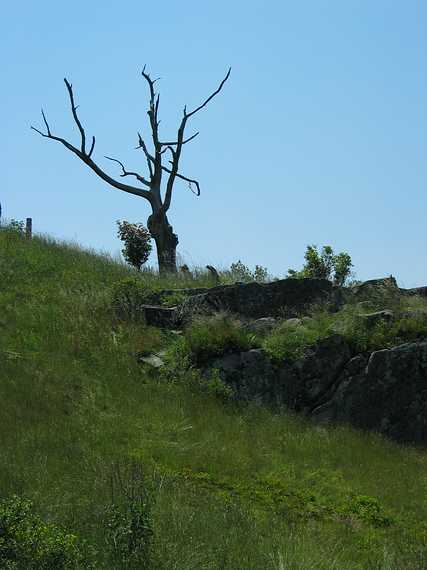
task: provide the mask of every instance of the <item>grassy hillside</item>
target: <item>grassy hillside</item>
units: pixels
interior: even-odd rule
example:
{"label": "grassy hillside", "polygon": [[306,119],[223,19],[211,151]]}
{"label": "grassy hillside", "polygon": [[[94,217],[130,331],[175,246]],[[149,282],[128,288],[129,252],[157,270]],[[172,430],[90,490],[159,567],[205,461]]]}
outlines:
{"label": "grassy hillside", "polygon": [[[219,388],[204,389],[190,371],[168,376],[153,373],[137,363],[136,354],[170,347],[172,336],[133,320],[118,320],[111,308],[112,284],[135,272],[108,258],[39,236],[28,242],[15,232],[1,231],[0,236],[0,500],[0,568],[140,568],[168,570],[400,569],[419,570],[427,568],[427,453],[400,446],[372,434],[363,434],[344,427],[325,429],[288,414],[277,415],[257,405],[239,405],[225,399]],[[14,495],[31,500],[38,523],[29,526],[30,514],[14,517],[18,499],[10,500]],[[157,287],[174,285],[148,273],[141,277]],[[59,555],[61,539],[71,553],[68,567]],[[203,275],[191,284],[198,287],[209,282]]]}

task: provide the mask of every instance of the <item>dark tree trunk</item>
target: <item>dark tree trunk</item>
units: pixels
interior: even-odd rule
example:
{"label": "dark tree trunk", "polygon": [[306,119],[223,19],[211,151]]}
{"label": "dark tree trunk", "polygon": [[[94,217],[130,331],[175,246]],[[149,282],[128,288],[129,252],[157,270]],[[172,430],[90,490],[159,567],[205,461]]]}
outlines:
{"label": "dark tree trunk", "polygon": [[149,216],[147,222],[147,226],[156,244],[157,254],[159,269],[159,273],[177,273],[176,256],[176,249],[179,242],[177,235],[173,233],[173,229],[169,222],[166,214],[161,212],[156,212]]}

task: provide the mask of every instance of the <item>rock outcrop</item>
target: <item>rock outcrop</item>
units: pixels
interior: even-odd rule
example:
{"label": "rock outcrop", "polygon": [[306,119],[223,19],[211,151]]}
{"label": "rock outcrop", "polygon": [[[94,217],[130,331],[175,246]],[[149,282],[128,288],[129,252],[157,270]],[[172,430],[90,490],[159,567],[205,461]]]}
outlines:
{"label": "rock outcrop", "polygon": [[[211,315],[220,311],[226,311],[242,317],[252,319],[268,317],[278,317],[285,318],[296,317],[302,313],[307,314],[311,311],[314,305],[321,304],[331,311],[337,311],[343,304],[344,298],[341,288],[333,286],[330,281],[321,279],[285,279],[267,283],[236,283],[232,285],[222,285],[209,288],[165,290],[154,293],[148,299],[149,304],[142,305],[141,309],[148,324],[155,326],[161,326],[174,328],[188,324],[197,315]],[[179,293],[187,297],[181,304],[174,307],[168,307],[168,318],[164,318],[166,313],[163,306],[159,305],[162,296]],[[165,324],[159,325],[160,321]]]}
{"label": "rock outcrop", "polygon": [[390,276],[391,277],[385,278],[368,280],[349,287],[343,287],[344,294],[348,302],[360,302],[364,301],[373,302],[382,302],[395,299],[405,291],[399,288],[394,277]]}
{"label": "rock outcrop", "polygon": [[359,355],[350,360],[340,377],[336,389],[328,401],[311,411],[311,415],[319,421],[347,423],[359,428],[378,431],[392,438],[401,441],[427,445],[427,340],[415,343],[408,343],[388,349],[374,351],[368,356]]}
{"label": "rock outcrop", "polygon": [[[376,431],[398,441],[427,445],[427,343],[426,339],[368,353],[354,354],[336,324],[333,334],[304,349],[303,356],[294,360],[271,360],[262,348],[228,354],[212,359],[202,371],[203,376],[208,377],[213,369],[217,369],[223,381],[233,388],[236,398],[246,400],[254,400],[280,408],[284,407],[303,413],[319,422],[347,423],[359,428]],[[180,292],[187,297],[184,302],[174,308],[147,304],[142,307],[147,323],[164,328],[177,329],[184,327],[198,314],[212,315],[220,311],[227,311],[239,317],[243,328],[261,336],[269,334],[280,321],[286,320],[291,327],[298,327],[310,321],[313,307],[321,305],[332,312],[337,312],[346,302],[356,303],[360,311],[358,318],[370,328],[381,322],[390,323],[396,318],[416,319],[427,322],[427,312],[420,309],[399,312],[399,298],[417,295],[427,297],[427,287],[406,290],[398,288],[395,279],[390,278],[370,280],[350,287],[335,287],[328,280],[310,279],[286,279],[264,284],[255,283],[218,286],[210,288],[172,290],[158,292],[152,302],[160,300],[162,295]],[[141,361],[154,367],[162,367],[161,354],[142,357]]]}
{"label": "rock outcrop", "polygon": [[345,300],[341,288],[334,286],[330,281],[322,279],[293,279],[289,278],[266,283],[238,283],[231,285],[213,287],[202,293],[193,295],[185,300],[179,308],[179,318],[184,323],[189,321],[196,314],[212,314],[224,310],[247,318],[278,317],[285,318],[296,317],[303,313],[308,314],[316,304],[321,304],[333,311],[339,310]]}
{"label": "rock outcrop", "polygon": [[[304,315],[309,315],[314,305],[321,305],[332,312],[338,311],[346,302],[358,303],[362,310],[364,303],[368,312],[372,304],[384,303],[387,310],[387,301],[395,301],[402,297],[417,295],[427,296],[427,287],[406,290],[398,288],[394,276],[387,278],[370,280],[350,287],[335,287],[330,281],[321,279],[284,279],[266,283],[236,283],[232,285],[220,285],[208,288],[195,288],[163,290],[151,294],[141,308],[148,324],[174,328],[187,325],[195,315],[210,315],[220,311],[228,311],[244,319],[277,318],[295,318]],[[168,318],[161,303],[163,297],[177,294],[181,295],[186,299],[181,303],[168,309]],[[371,318],[392,318],[391,314],[383,314]]]}
{"label": "rock outcrop", "polygon": [[406,344],[365,354],[352,355],[350,347],[340,335],[330,335],[306,350],[304,356],[294,361],[286,360],[273,363],[261,348],[238,353],[228,354],[212,360],[203,371],[204,377],[209,377],[211,370],[217,369],[223,381],[233,388],[236,399],[254,400],[276,407],[285,407],[304,414],[320,422],[347,423],[359,428],[376,431],[396,440],[427,445],[427,341]]}

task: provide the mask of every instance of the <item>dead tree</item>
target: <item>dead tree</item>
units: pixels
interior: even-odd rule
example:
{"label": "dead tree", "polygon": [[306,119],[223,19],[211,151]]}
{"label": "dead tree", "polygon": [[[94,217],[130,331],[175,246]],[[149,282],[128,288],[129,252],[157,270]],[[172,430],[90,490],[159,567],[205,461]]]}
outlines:
{"label": "dead tree", "polygon": [[[158,79],[152,79],[143,66],[142,75],[148,84],[150,95],[148,114],[151,132],[153,150],[150,150],[139,132],[137,149],[141,149],[145,156],[149,175],[146,177],[136,172],[128,171],[120,160],[106,156],[104,157],[118,164],[122,170],[121,177],[134,177],[141,186],[136,186],[125,184],[113,178],[102,169],[92,158],[95,145],[95,136],[93,136],[88,150],[85,130],[77,114],[77,107],[75,103],[72,85],[66,78],[64,80],[69,96],[73,118],[80,133],[81,140],[80,149],[63,138],[57,136],[52,133],[43,109],[42,114],[46,132],[30,127],[42,136],[62,143],[65,147],[77,156],[103,180],[115,188],[146,199],[150,204],[152,212],[147,221],[147,226],[156,244],[159,272],[163,273],[172,272],[177,273],[176,258],[176,248],[178,244],[178,238],[168,220],[167,213],[170,208],[174,184],[177,178],[187,182],[191,190],[199,197],[201,188],[197,181],[181,174],[178,169],[183,145],[194,139],[200,133],[198,132],[187,138],[183,136],[189,119],[208,104],[207,103],[221,91],[231,72],[231,67],[218,87],[205,101],[189,113],[185,105],[183,115],[178,130],[176,140],[164,142],[160,140],[158,112],[159,108],[159,94],[155,92],[154,85]],[[162,177],[165,172],[167,176],[164,195],[161,195],[162,183]],[[166,152],[170,153],[167,167],[163,161]],[[192,190],[194,184],[196,191]]]}

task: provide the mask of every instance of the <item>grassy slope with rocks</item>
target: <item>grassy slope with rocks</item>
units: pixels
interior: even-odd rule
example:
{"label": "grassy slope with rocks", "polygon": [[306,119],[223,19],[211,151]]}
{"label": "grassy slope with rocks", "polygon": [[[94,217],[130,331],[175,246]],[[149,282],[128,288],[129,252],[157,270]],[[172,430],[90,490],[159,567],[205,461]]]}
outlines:
{"label": "grassy slope with rocks", "polygon": [[[171,345],[171,335],[138,322],[117,318],[111,308],[112,284],[136,272],[110,259],[51,239],[36,236],[30,243],[13,232],[1,231],[0,236],[0,408],[0,508],[0,568],[115,568],[268,570],[273,569],[422,569],[427,567],[427,458],[426,453],[343,427],[321,429],[291,414],[274,414],[261,406],[237,404],[217,397],[218,389],[203,390],[193,371],[184,369],[169,380],[138,365],[135,354],[161,350]],[[15,495],[32,501],[36,519],[63,531],[60,541],[80,544],[73,566],[50,554],[45,556],[40,545],[50,531],[11,521],[5,534],[7,503]],[[141,277],[155,289],[209,285],[209,277],[201,273],[191,284],[142,272]],[[53,537],[47,548],[50,553],[59,548]],[[273,353],[281,345],[272,342]],[[302,343],[313,340],[309,333]]]}

